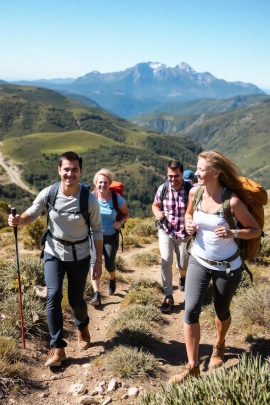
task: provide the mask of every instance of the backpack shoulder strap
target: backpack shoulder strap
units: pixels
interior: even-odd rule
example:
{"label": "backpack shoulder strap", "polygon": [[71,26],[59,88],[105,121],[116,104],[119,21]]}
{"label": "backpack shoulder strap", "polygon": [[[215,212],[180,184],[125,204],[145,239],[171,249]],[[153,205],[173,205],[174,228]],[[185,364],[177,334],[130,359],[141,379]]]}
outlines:
{"label": "backpack shoulder strap", "polygon": [[161,212],[163,209],[163,202],[165,199],[168,191],[169,185],[169,183],[167,179],[164,183],[163,188],[162,188],[160,197],[162,206],[161,207]]}
{"label": "backpack shoulder strap", "polygon": [[118,200],[117,193],[113,190],[111,190],[112,196],[113,208],[114,208],[117,213],[119,209],[118,204]]}
{"label": "backpack shoulder strap", "polygon": [[90,192],[89,188],[90,187],[85,184],[81,184],[80,203],[80,210],[83,217],[88,227],[88,228],[90,232],[90,224],[88,208],[89,208],[89,196]]}
{"label": "backpack shoulder strap", "polygon": [[227,223],[229,224],[231,230],[235,228],[235,225],[232,214],[231,213],[230,200],[232,193],[232,192],[230,189],[226,188],[225,189],[222,195],[222,206],[224,217]]}
{"label": "backpack shoulder strap", "polygon": [[197,188],[195,194],[193,202],[193,211],[194,213],[197,209],[197,207],[204,191],[204,187],[200,186],[195,187]]}
{"label": "backpack shoulder strap", "polygon": [[61,182],[60,181],[56,181],[50,188],[49,193],[47,197],[46,206],[49,211],[49,204],[53,206],[54,206],[55,202],[59,187]]}
{"label": "backpack shoulder strap", "polygon": [[193,186],[190,182],[184,181],[184,188],[188,199],[189,193],[191,188],[193,188]]}

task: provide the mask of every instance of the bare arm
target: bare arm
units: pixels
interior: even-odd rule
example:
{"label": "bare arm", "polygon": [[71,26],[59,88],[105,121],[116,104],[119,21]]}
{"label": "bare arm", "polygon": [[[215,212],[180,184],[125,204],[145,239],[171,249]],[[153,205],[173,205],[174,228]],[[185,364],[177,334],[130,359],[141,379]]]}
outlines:
{"label": "bare arm", "polygon": [[196,189],[195,187],[191,189],[189,193],[189,202],[185,215],[185,227],[186,231],[189,235],[193,235],[196,231],[197,230],[197,226],[194,221],[193,218],[193,203],[196,191]]}
{"label": "bare arm", "polygon": [[154,201],[152,205],[152,211],[157,220],[161,220],[163,219],[165,215],[164,211],[161,211],[162,205],[162,204],[155,201]]}
{"label": "bare arm", "polygon": [[92,273],[92,280],[95,280],[100,279],[102,272],[102,262],[103,244],[103,240],[94,240],[94,243],[96,251],[96,260]]}
{"label": "bare arm", "polygon": [[[230,204],[232,213],[237,219],[243,227],[242,229],[237,229],[238,238],[243,239],[250,239],[255,238],[260,236],[262,231],[257,223],[246,207],[240,199],[234,194],[233,194],[230,200]],[[224,227],[220,226],[215,229],[215,233],[222,238],[234,238],[234,229],[227,229]]]}
{"label": "bare arm", "polygon": [[115,229],[120,229],[121,227],[127,220],[130,216],[126,203],[124,203],[119,209],[123,216],[122,217],[120,221],[115,221],[113,225]]}

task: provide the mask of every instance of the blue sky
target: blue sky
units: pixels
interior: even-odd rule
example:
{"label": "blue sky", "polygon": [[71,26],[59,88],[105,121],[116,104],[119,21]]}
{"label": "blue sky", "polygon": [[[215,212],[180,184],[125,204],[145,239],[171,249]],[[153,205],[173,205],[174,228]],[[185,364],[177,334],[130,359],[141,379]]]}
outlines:
{"label": "blue sky", "polygon": [[161,62],[171,67],[185,61],[198,72],[208,71],[218,78],[233,81],[251,82],[262,88],[270,89],[270,0],[264,0],[86,0],[0,0],[1,23],[0,28],[0,79],[6,80],[78,77],[96,69],[102,73],[123,70],[140,62]]}

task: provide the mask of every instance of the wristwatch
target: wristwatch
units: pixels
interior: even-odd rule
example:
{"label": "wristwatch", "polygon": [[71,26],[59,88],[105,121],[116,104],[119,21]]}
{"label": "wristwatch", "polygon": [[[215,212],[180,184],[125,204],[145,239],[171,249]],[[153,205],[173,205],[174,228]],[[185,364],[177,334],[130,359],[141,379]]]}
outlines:
{"label": "wristwatch", "polygon": [[234,234],[233,232],[234,238],[238,238],[238,234],[237,230],[234,230]]}

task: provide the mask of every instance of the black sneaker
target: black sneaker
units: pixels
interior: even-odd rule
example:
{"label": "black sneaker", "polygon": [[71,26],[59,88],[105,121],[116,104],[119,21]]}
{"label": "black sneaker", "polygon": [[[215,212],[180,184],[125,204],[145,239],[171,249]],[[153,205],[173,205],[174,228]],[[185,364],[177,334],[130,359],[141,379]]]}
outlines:
{"label": "black sneaker", "polygon": [[90,305],[95,306],[99,306],[101,303],[101,299],[100,294],[97,290],[94,294],[94,295],[91,301],[90,300]]}
{"label": "black sneaker", "polygon": [[116,289],[116,282],[115,277],[112,281],[110,278],[109,283],[109,287],[108,291],[109,295],[115,294],[114,293]]}
{"label": "black sneaker", "polygon": [[185,278],[187,277],[180,277],[179,282],[179,290],[181,291],[185,291]]}
{"label": "black sneaker", "polygon": [[174,300],[172,296],[171,295],[167,297],[166,296],[163,303],[161,307],[160,308],[162,312],[169,312],[174,305]]}

